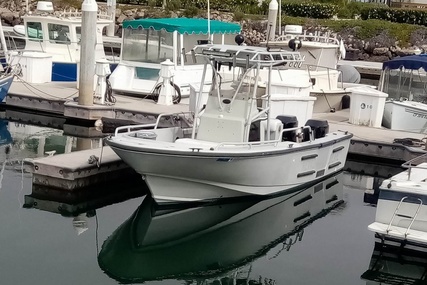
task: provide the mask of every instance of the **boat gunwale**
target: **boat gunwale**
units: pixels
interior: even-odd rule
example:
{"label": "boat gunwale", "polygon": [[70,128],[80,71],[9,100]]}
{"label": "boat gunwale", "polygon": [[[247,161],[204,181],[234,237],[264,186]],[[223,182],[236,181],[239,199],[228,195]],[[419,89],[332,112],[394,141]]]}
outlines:
{"label": "boat gunwale", "polygon": [[[113,138],[107,138],[106,142],[111,147],[125,151],[129,151],[137,153],[144,153],[156,155],[185,156],[190,157],[207,158],[222,157],[226,156],[232,158],[255,158],[279,155],[313,149],[318,149],[331,146],[346,140],[350,140],[353,135],[352,134],[343,132],[341,136],[330,140],[324,139],[328,137],[316,139],[310,142],[304,142],[297,146],[290,146],[298,143],[288,141],[278,142],[277,146],[286,143],[286,148],[276,146],[275,149],[267,149],[265,148],[257,150],[253,148],[246,148],[244,152],[241,151],[237,153],[235,148],[230,149],[228,152],[223,149],[219,150],[205,150],[203,149],[197,150],[197,148],[180,149],[172,148],[174,149],[154,148],[149,145],[124,145],[123,143],[119,143]],[[154,145],[159,142],[158,141],[146,139],[140,139],[147,142]],[[171,147],[176,143],[170,142]],[[334,133],[328,135],[334,135]],[[323,140],[319,142],[315,141]]]}

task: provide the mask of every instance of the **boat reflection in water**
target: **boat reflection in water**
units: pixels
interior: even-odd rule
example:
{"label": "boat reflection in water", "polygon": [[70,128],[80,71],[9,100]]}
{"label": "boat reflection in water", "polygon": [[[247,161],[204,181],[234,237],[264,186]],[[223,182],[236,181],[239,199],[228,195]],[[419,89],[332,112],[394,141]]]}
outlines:
{"label": "boat reflection in water", "polygon": [[132,216],[117,229],[104,243],[98,257],[99,266],[106,274],[120,282],[127,283],[143,282],[148,280],[171,279],[186,280],[187,284],[198,282],[209,283],[219,278],[252,280],[255,285],[260,276],[252,278],[248,275],[248,269],[255,260],[265,255],[276,246],[282,248],[279,253],[290,248],[296,242],[302,240],[303,228],[343,202],[342,172],[305,189],[301,189],[290,194],[262,199],[254,199],[236,200],[188,208],[174,208],[157,204],[148,195]]}
{"label": "boat reflection in water", "polygon": [[361,278],[367,281],[366,284],[375,285],[373,284],[393,285],[397,284],[414,285],[427,284],[427,254],[423,252],[403,249],[386,245],[376,242],[368,270],[362,274]]}

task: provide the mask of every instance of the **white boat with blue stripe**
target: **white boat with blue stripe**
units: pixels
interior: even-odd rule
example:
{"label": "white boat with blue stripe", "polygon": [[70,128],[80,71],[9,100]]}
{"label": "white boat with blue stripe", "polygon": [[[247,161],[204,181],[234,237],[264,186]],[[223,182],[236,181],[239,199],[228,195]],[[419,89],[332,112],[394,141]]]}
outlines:
{"label": "white boat with blue stripe", "polygon": [[379,242],[389,244],[408,249],[427,251],[427,155],[422,155],[403,164],[406,170],[386,180],[384,180],[380,187],[380,192],[377,207],[375,222],[369,225],[368,229],[376,233],[376,237]]}

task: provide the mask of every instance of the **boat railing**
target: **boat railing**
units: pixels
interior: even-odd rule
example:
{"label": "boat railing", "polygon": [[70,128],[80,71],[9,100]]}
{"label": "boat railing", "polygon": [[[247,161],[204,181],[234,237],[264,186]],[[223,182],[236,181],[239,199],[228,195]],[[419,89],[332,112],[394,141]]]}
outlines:
{"label": "boat railing", "polygon": [[[263,146],[268,145],[268,146],[272,145],[276,147],[279,143],[283,141],[283,134],[286,132],[295,131],[299,130],[303,133],[305,128],[306,130],[307,128],[309,135],[309,139],[310,143],[314,138],[312,130],[310,126],[304,126],[300,127],[295,127],[283,129],[277,139],[264,141],[240,142],[222,142],[217,145],[214,149],[217,150],[224,147],[237,147],[246,146],[250,149],[255,146]],[[290,140],[289,148],[291,148],[295,145]]]}
{"label": "boat railing", "polygon": [[[47,12],[43,12],[33,11],[31,15],[42,16],[55,16],[59,18],[82,18],[83,13],[82,11],[75,8],[69,8],[68,10],[56,11],[52,13]],[[108,12],[100,10],[98,10],[97,14],[97,18],[100,20],[112,20],[112,16],[108,14]]]}
{"label": "boat railing", "polygon": [[412,198],[408,196],[406,196],[402,198],[397,206],[391,219],[386,230],[387,235],[391,230],[392,225],[394,220],[396,216],[403,218],[410,219],[410,223],[407,228],[404,234],[404,237],[407,238],[409,232],[412,226],[418,215],[420,210],[423,205],[423,201],[419,198],[414,198],[415,200],[419,202],[416,210],[414,214],[412,215],[404,214],[401,212],[399,212],[401,205],[404,201],[409,200]]}
{"label": "boat railing", "polygon": [[189,115],[192,116],[195,114],[192,112],[182,112],[180,113],[168,113],[160,114],[157,118],[155,123],[150,123],[134,125],[129,125],[117,127],[115,130],[114,136],[117,136],[123,134],[129,133],[133,131],[144,130],[144,129],[151,130],[159,128],[160,123],[161,119],[163,119],[167,117],[177,117]]}
{"label": "boat railing", "polygon": [[235,67],[239,67],[247,69],[256,65],[259,69],[266,68],[283,66],[287,64],[291,64],[298,65],[303,62],[303,58],[299,52],[293,52],[280,50],[268,50],[261,48],[257,48],[242,46],[229,46],[223,47],[223,45],[203,45],[194,47],[194,55],[196,56],[203,57],[209,60],[215,60],[216,64],[226,65]]}
{"label": "boat railing", "polygon": [[421,165],[419,164],[426,163],[427,163],[427,154],[423,154],[404,163],[401,166],[408,169],[408,180],[411,180],[411,172],[413,168],[426,169],[427,171],[427,164]]}
{"label": "boat railing", "polygon": [[293,39],[297,39],[305,41],[317,42],[326,43],[330,43],[338,45],[340,44],[339,40],[335,37],[331,36],[331,34],[329,33],[323,33],[323,34],[317,31],[315,33],[311,34],[307,34],[307,31],[304,31],[304,34],[297,35],[291,34],[284,34],[278,37],[275,41],[281,41]]}
{"label": "boat railing", "polygon": [[[309,75],[310,80],[314,80],[316,77],[311,73],[315,70],[312,69],[318,69],[319,68],[326,71],[328,83],[329,90],[332,90],[331,81],[331,71],[337,72],[338,73],[338,77],[337,79],[341,77],[342,79],[342,71],[338,70],[338,69],[325,66],[316,65],[306,64],[302,64],[302,67],[306,67],[307,71]],[[338,83],[340,83],[342,89],[344,87],[343,82],[344,81],[338,81]]]}

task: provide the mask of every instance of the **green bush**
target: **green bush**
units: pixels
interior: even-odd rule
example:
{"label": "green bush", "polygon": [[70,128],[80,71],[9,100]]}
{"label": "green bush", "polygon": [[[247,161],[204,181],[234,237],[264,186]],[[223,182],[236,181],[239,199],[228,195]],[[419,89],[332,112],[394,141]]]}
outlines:
{"label": "green bush", "polygon": [[196,6],[192,5],[189,6],[185,9],[184,10],[182,14],[183,16],[188,18],[192,18],[199,15],[199,10]]}
{"label": "green bush", "polygon": [[386,20],[392,22],[411,24],[420,25],[427,25],[427,12],[422,10],[398,9],[380,7],[378,8],[366,8],[361,11],[361,17],[363,20],[372,19],[379,19]]}
{"label": "green bush", "polygon": [[175,11],[180,9],[181,7],[181,1],[179,0],[168,0],[166,3],[166,9],[170,11]]}
{"label": "green bush", "polygon": [[282,12],[287,15],[297,17],[305,17],[319,19],[325,19],[330,18],[337,13],[338,7],[332,4],[314,3],[282,3]]}
{"label": "green bush", "polygon": [[372,38],[384,32],[395,38],[400,44],[402,46],[409,45],[412,33],[418,30],[423,30],[427,31],[427,28],[422,26],[407,24],[395,23],[387,21],[374,19],[364,20],[351,20],[339,21],[328,19],[311,19],[299,17],[294,17],[284,16],[282,19],[282,24],[285,25],[289,24],[306,26],[307,27],[327,27],[334,32],[340,33],[351,30],[351,33],[355,38],[365,40]]}
{"label": "green bush", "polygon": [[244,13],[241,11],[236,11],[235,13],[234,11],[233,19],[234,21],[238,21],[238,22],[242,21],[245,17],[245,13]]}

